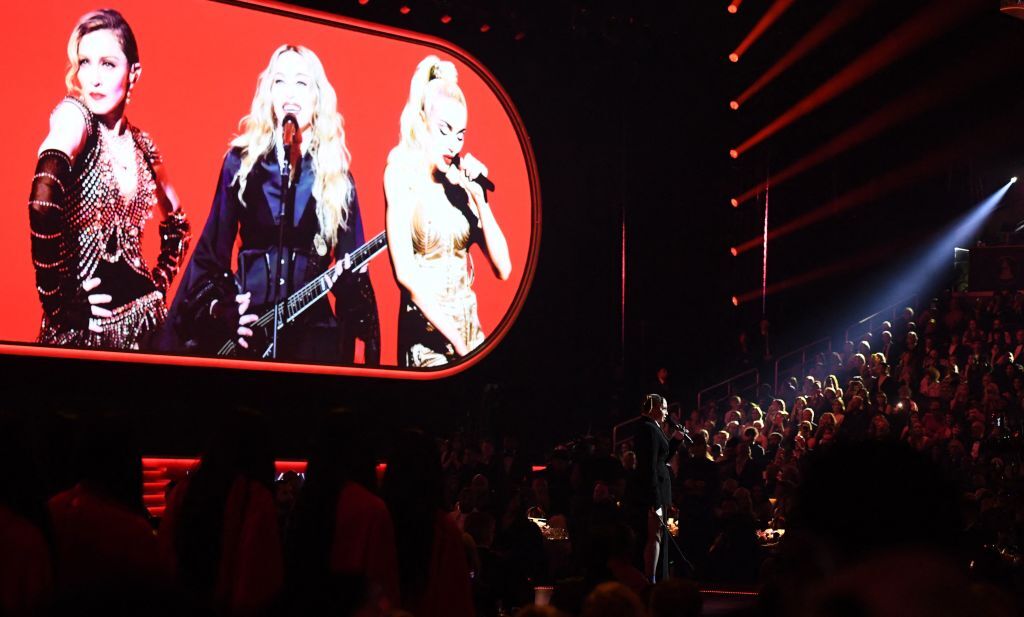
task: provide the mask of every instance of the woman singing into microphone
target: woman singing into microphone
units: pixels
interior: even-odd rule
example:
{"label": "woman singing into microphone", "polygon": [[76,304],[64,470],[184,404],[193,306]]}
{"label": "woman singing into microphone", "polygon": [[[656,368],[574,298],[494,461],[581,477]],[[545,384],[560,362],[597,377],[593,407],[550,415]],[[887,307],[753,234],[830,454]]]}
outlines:
{"label": "woman singing into microphone", "polygon": [[[316,54],[303,46],[284,45],[275,50],[266,69],[260,74],[250,113],[240,121],[241,134],[234,139],[224,161],[210,214],[172,308],[170,321],[186,350],[216,350],[226,340],[234,340],[239,346],[261,354],[272,331],[264,335],[256,329],[258,313],[308,283],[363,244],[363,230],[341,115],[337,109],[337,97]],[[329,363],[352,362],[355,338],[365,342],[366,364],[379,362],[379,328],[375,298],[367,272],[344,272],[333,286],[336,315],[325,295],[303,312],[298,323],[281,330],[274,358]],[[288,114],[294,116],[301,134],[301,154],[293,175],[294,214],[283,240],[284,252],[279,256],[282,186],[281,168],[286,157],[282,137],[282,122]],[[236,273],[238,289],[229,268],[237,236],[241,239]],[[273,288],[279,274],[284,283],[276,295]],[[281,257],[286,265],[279,273],[277,266]]]}
{"label": "woman singing into microphone", "polygon": [[398,334],[399,362],[408,367],[436,367],[468,354],[485,340],[478,316],[476,296],[472,288],[474,269],[469,249],[478,242],[498,279],[507,280],[512,270],[507,243],[480,184],[487,173],[486,167],[469,153],[460,156],[467,133],[467,100],[458,85],[455,65],[430,55],[420,62],[411,80],[410,95],[400,117],[400,143],[390,152],[383,180],[387,204],[386,222],[391,260],[401,294]]}
{"label": "woman singing into microphone", "polygon": [[[43,315],[38,341],[45,344],[108,349],[137,349],[144,347],[166,316],[165,295],[188,245],[191,231],[168,179],[159,153],[148,135],[128,122],[124,113],[141,74],[138,46],[132,30],[118,11],[105,9],[85,14],[74,27],[68,45],[69,70],[65,79],[69,94],[57,105],[50,117],[50,131],[41,145],[29,203],[32,256]],[[156,266],[150,270],[141,252],[141,237],[154,205],[164,214],[160,225],[161,251]]]}
{"label": "woman singing into microphone", "polygon": [[668,415],[668,405],[664,398],[656,394],[650,394],[645,397],[641,413],[644,419],[638,426],[634,441],[637,463],[637,468],[627,489],[627,500],[631,505],[633,524],[638,536],[645,538],[643,557],[645,576],[652,582],[663,580],[668,576],[668,562],[665,547],[667,540],[664,521],[668,509],[672,503],[671,490],[672,480],[668,463],[683,442],[684,434],[675,427],[670,427],[671,432],[667,437],[664,428]]}

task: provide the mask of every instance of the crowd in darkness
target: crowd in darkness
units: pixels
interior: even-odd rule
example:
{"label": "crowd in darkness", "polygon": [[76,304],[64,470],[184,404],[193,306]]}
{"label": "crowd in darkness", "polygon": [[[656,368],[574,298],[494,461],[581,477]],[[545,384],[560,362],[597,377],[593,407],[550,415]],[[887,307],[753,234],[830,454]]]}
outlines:
{"label": "crowd in darkness", "polygon": [[[252,411],[225,413],[197,467],[169,489],[163,520],[153,520],[143,502],[141,459],[131,422],[122,417],[95,416],[80,426],[76,462],[64,483],[40,480],[32,463],[38,459],[39,431],[23,417],[6,417],[0,431],[2,468],[22,470],[0,478],[0,614],[121,613],[239,615],[629,615],[699,615],[703,596],[694,584],[760,589],[759,614],[884,614],[878,607],[914,602],[921,614],[1012,615],[1013,588],[1023,589],[1024,473],[1020,451],[1024,395],[1024,294],[979,298],[949,297],[912,309],[835,353],[819,355],[776,392],[764,386],[749,400],[736,396],[694,410],[676,403],[670,415],[691,437],[671,460],[675,538],[669,549],[674,578],[653,585],[642,573],[642,540],[631,522],[637,459],[628,438],[614,444],[609,431],[555,447],[537,467],[521,455],[519,438],[455,434],[442,439],[411,429],[390,429],[383,440],[369,437],[383,429],[365,415],[341,410],[325,414],[314,431],[306,473],[274,476],[274,437],[266,418]],[[534,606],[539,594],[550,597],[550,606]],[[780,542],[764,529],[786,530]],[[840,612],[858,602],[862,612]],[[663,371],[653,389],[666,386]]]}

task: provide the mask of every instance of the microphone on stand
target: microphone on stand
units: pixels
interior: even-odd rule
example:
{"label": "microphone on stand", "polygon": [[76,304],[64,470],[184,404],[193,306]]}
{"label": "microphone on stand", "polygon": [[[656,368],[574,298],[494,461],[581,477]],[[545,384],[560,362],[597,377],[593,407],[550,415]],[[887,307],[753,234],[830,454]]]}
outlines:
{"label": "microphone on stand", "polygon": [[[284,149],[284,159],[281,163],[281,199],[278,223],[278,233],[277,250],[274,260],[273,306],[276,306],[283,292],[282,287],[286,282],[281,273],[289,271],[289,267],[286,263],[287,255],[285,244],[285,228],[290,227],[294,209],[294,186],[300,153],[301,135],[296,117],[290,113],[285,115],[281,122],[282,136],[282,145]],[[275,307],[272,338],[272,344],[265,356],[276,360],[279,347],[279,331],[282,326],[280,312]]]}
{"label": "microphone on stand", "polygon": [[301,152],[301,144],[302,138],[295,115],[290,113],[285,115],[282,121],[282,140],[285,153],[285,159],[287,163],[289,180],[293,182]]}

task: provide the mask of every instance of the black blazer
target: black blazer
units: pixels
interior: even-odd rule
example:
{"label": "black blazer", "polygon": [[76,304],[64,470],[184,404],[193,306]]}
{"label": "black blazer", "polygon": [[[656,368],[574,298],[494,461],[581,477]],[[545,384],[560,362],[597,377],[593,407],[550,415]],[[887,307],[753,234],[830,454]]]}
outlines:
{"label": "black blazer", "polygon": [[[173,339],[163,347],[188,349],[185,339],[189,338],[191,329],[184,303],[193,301],[205,282],[218,273],[233,270],[242,291],[252,293],[251,311],[258,314],[272,305],[272,282],[276,260],[282,187],[279,163],[273,154],[263,156],[253,167],[247,179],[244,205],[239,198],[236,177],[241,165],[241,150],[236,147],[226,153],[209,215],[167,317]],[[358,198],[353,189],[347,228],[339,228],[334,254],[318,255],[313,238],[320,230],[316,210],[317,202],[313,194],[315,175],[312,156],[308,153],[301,159],[295,189],[295,205],[291,229],[285,238],[285,245],[293,255],[290,271],[282,273],[288,293],[295,291],[326,270],[334,260],[354,251],[364,243],[364,237]],[[357,309],[372,316],[373,323],[377,322],[377,311],[368,274],[348,273],[340,277],[332,290],[336,300],[337,318],[326,296],[309,308],[293,331],[315,327],[339,330],[337,322]],[[236,239],[240,239],[236,269],[231,265]],[[350,330],[342,329],[337,334],[347,339],[355,336]],[[367,295],[354,292],[361,287],[369,289]],[[349,347],[350,341],[339,341],[339,348]]]}
{"label": "black blazer", "polygon": [[682,440],[669,440],[655,421],[645,416],[639,427],[635,437],[635,452],[637,459],[637,472],[634,477],[633,501],[637,505],[648,507],[660,507],[671,503],[671,477],[668,462],[678,449]]}

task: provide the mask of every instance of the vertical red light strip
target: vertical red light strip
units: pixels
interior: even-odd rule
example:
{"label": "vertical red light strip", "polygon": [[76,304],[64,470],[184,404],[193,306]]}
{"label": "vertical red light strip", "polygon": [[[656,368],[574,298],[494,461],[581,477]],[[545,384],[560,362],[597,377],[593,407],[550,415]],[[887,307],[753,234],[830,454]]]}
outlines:
{"label": "vertical red light strip", "polygon": [[767,276],[768,235],[769,194],[770,178],[766,180],[765,199],[765,208],[763,232],[762,282],[762,315],[766,314]]}
{"label": "vertical red light strip", "polygon": [[626,234],[625,207],[623,206],[622,213],[621,236],[621,287],[620,328],[620,346],[624,365],[625,351],[626,289]]}

